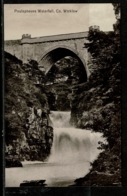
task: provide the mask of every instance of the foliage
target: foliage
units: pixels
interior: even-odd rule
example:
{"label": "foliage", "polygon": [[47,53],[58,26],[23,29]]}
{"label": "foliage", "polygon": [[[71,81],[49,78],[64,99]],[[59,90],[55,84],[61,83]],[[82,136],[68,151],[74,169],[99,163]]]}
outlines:
{"label": "foliage", "polygon": [[[99,117],[98,119],[94,119],[94,128],[98,130],[102,130],[102,131],[108,140],[110,144],[115,145],[115,141],[118,134],[120,138],[120,126],[120,34],[118,26],[117,27],[117,34],[115,28],[113,32],[104,32],[97,30],[91,29],[89,32],[88,38],[89,42],[84,46],[88,48],[88,49],[91,54],[92,58],[92,63],[96,68],[92,74],[91,73],[90,82],[95,85],[92,85],[96,87],[99,85],[103,86],[102,87],[102,92],[103,108],[100,109],[100,113],[102,113],[102,118],[100,122],[98,121]],[[115,13],[118,14],[119,12],[119,5],[115,5]],[[110,104],[108,103],[112,103],[113,107],[109,108],[107,104]],[[118,23],[118,19],[116,23],[117,25]],[[116,121],[115,118],[119,120]],[[105,100],[104,98],[103,96],[105,96]],[[116,125],[117,122],[117,127]],[[113,140],[114,137],[114,142]]]}
{"label": "foliage", "polygon": [[44,84],[45,82],[45,78],[46,80],[44,72],[39,69],[39,66],[37,61],[31,59],[27,64],[23,64],[23,68],[29,77],[30,81],[31,80],[36,84]]}
{"label": "foliage", "polygon": [[58,61],[53,65],[49,71],[46,76],[47,80],[47,82],[54,83],[58,83],[63,81],[64,82],[68,84],[73,84],[73,82],[77,83],[81,83],[85,81],[86,80],[85,75],[85,70],[83,66],[79,60],[74,57],[69,56],[64,58],[63,58]]}
{"label": "foliage", "polygon": [[[98,132],[102,132],[104,137],[107,139],[107,144],[100,143],[100,147],[98,147],[104,151],[100,154],[97,160],[92,163],[92,167],[88,175],[89,179],[83,178],[82,183],[85,184],[85,179],[88,186],[87,182],[90,182],[91,184],[103,186],[104,185],[113,185],[113,183],[120,184],[120,172],[121,164],[120,166],[121,154],[121,104],[120,95],[121,91],[120,74],[121,67],[120,66],[120,18],[118,17],[120,12],[120,5],[115,3],[114,8],[115,12],[117,21],[113,26],[115,31],[109,32],[103,32],[98,29],[90,28],[88,35],[88,42],[85,46],[91,54],[91,61],[90,63],[93,68],[88,82],[75,90],[72,103],[72,108],[75,112],[75,115],[73,112],[72,116],[76,117],[76,125],[80,127],[85,129],[90,128]],[[104,173],[107,174],[103,176],[103,180],[101,180]],[[115,164],[111,163],[115,160]],[[111,175],[112,177],[111,183],[110,181]],[[93,180],[95,176],[95,181]]]}
{"label": "foliage", "polygon": [[[52,142],[52,137],[46,137],[47,132],[53,132],[47,125],[48,117],[48,102],[43,88],[40,88],[37,84],[34,76],[37,76],[37,81],[41,74],[38,68],[38,65],[36,61],[32,61],[28,64],[22,65],[22,62],[15,57],[5,52],[5,98],[4,96],[5,102],[5,139],[7,151],[6,154],[6,158],[17,158],[20,160],[44,160],[49,154],[51,148]],[[29,74],[32,73],[32,76]]]}

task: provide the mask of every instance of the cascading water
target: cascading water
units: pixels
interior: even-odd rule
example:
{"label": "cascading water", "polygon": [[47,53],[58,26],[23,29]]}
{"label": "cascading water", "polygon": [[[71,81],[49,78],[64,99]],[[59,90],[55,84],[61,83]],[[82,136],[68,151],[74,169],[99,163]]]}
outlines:
{"label": "cascading water", "polygon": [[101,133],[94,133],[89,130],[79,129],[73,127],[69,124],[70,116],[70,112],[55,111],[51,111],[50,118],[52,122],[52,125],[54,129],[54,139],[52,148],[51,153],[47,161],[43,163],[35,163],[33,162],[28,164],[24,164],[24,168],[11,168],[7,169],[6,174],[6,186],[19,186],[19,184],[25,180],[42,180],[42,179],[46,180],[47,186],[55,186],[59,187],[66,186],[73,184],[74,180],[81,177],[85,176],[88,172],[90,168],[90,162],[94,160],[100,152],[97,148],[98,146],[98,141],[103,141]]}
{"label": "cascading water", "polygon": [[76,128],[70,125],[69,120],[70,122],[70,112],[55,111],[51,111],[50,118],[51,119],[54,130],[54,140],[52,149],[51,154],[48,160],[48,162],[53,164],[58,165],[57,172],[54,177],[55,184],[53,185],[65,186],[72,183],[76,178],[78,178],[82,177],[86,174],[87,174],[90,168],[90,162],[92,162],[98,156],[99,152],[98,148],[97,150],[98,145],[98,141],[103,141],[102,134],[100,133],[96,133],[92,132],[89,130],[85,130]]}
{"label": "cascading water", "polygon": [[91,161],[95,159],[98,154],[97,145],[98,147],[98,141],[100,137],[101,133],[95,133],[88,131],[90,130],[85,130],[72,127],[69,122],[70,118],[70,112],[64,112],[52,111],[50,115],[50,118],[53,124],[54,130],[54,141],[52,151],[50,157],[48,161],[50,162],[65,163],[71,164],[74,163],[78,163],[82,161],[86,162],[87,161]]}

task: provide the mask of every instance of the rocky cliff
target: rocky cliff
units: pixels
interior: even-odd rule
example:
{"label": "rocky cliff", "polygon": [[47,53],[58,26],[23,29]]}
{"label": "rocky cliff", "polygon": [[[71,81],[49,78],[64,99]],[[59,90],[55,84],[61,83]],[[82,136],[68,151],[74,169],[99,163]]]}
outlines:
{"label": "rocky cliff", "polygon": [[[77,87],[74,92],[72,103],[72,107],[71,122],[74,126],[79,127],[83,129],[88,129],[99,132],[102,132],[107,141],[105,144],[100,142],[100,149],[104,151],[99,155],[98,159],[91,164],[91,169],[89,173],[83,178],[75,180],[76,186],[115,186],[121,184],[121,128],[121,120],[120,89],[120,81],[116,80],[112,87],[110,83],[111,79],[107,74],[107,79],[106,81],[107,85],[103,85],[103,83],[99,85],[95,86],[94,85],[95,80],[91,81],[92,77],[91,77],[90,81]],[[114,69],[116,74],[118,70]]]}
{"label": "rocky cliff", "polygon": [[[71,105],[72,110],[71,117],[71,122],[77,127],[85,129],[89,129],[103,133],[103,136],[106,138],[107,142],[106,144],[100,143],[100,147],[103,151],[99,156],[97,160],[90,164],[92,167],[89,173],[84,178],[76,180],[76,185],[95,186],[117,186],[121,185],[121,101],[120,94],[121,96],[120,69],[120,36],[119,31],[105,33],[99,30],[91,29],[88,36],[89,42],[87,46],[90,53],[92,57],[91,63],[93,67],[93,71],[89,79],[86,83],[78,85],[73,88],[73,97]],[[120,27],[117,25],[118,31]]]}
{"label": "rocky cliff", "polygon": [[[6,151],[5,156],[6,160],[21,160],[19,161],[28,160],[40,160],[42,161],[46,159],[50,152],[53,140],[53,128],[49,124],[48,116],[49,114],[49,108],[46,95],[43,90],[39,85],[34,76],[30,75],[28,69],[31,64],[23,66],[21,61],[15,57],[5,52],[5,135]],[[34,72],[38,70],[36,68]]]}
{"label": "rocky cliff", "polygon": [[66,56],[55,63],[49,71],[46,76],[45,80],[45,84],[47,95],[49,101],[50,109],[53,110],[67,111],[71,109],[70,106],[71,101],[72,97],[72,86],[79,84],[86,81],[86,74],[84,66],[80,63],[78,59],[75,58],[70,56]]}

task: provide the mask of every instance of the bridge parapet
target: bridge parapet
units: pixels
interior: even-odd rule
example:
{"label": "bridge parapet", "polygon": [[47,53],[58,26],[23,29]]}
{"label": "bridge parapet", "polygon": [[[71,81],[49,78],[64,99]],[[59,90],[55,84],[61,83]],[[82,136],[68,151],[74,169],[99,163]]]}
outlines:
{"label": "bridge parapet", "polygon": [[52,42],[56,41],[71,40],[80,39],[87,38],[88,34],[87,30],[86,32],[73,33],[67,34],[53,35],[49,36],[37,37],[31,38],[31,35],[29,34],[24,34],[22,37],[21,44],[25,44],[29,43],[27,44],[37,43]]}
{"label": "bridge parapet", "polygon": [[23,34],[22,37],[22,39],[27,38],[31,38],[31,34]]}
{"label": "bridge parapet", "polygon": [[[31,59],[36,61],[45,68],[46,71],[48,71],[52,65],[54,63],[58,60],[60,60],[57,58],[62,58],[69,55],[72,55],[80,59],[86,70],[87,74],[88,77],[89,75],[89,68],[87,67],[87,63],[89,60],[89,54],[88,50],[84,46],[85,43],[88,43],[87,36],[88,38],[88,31],[85,32],[82,32],[66,34],[55,35],[39,37],[34,37],[32,38],[30,34],[23,34],[21,40],[19,40],[18,44],[17,42],[13,44],[6,43],[5,46],[5,51],[9,52],[19,58],[24,62],[22,63],[26,63]],[[60,56],[63,55],[62,57]]]}

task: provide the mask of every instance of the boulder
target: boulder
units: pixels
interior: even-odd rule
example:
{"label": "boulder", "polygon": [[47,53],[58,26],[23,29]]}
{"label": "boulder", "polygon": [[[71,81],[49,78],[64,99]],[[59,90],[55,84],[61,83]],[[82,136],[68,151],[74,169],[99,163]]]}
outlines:
{"label": "boulder", "polygon": [[44,183],[46,180],[33,180],[31,181],[23,181],[20,185],[20,187],[24,187],[33,186],[43,186],[43,187],[47,185]]}
{"label": "boulder", "polygon": [[22,163],[18,160],[12,159],[6,159],[5,162],[6,168],[17,167],[23,167]]}

